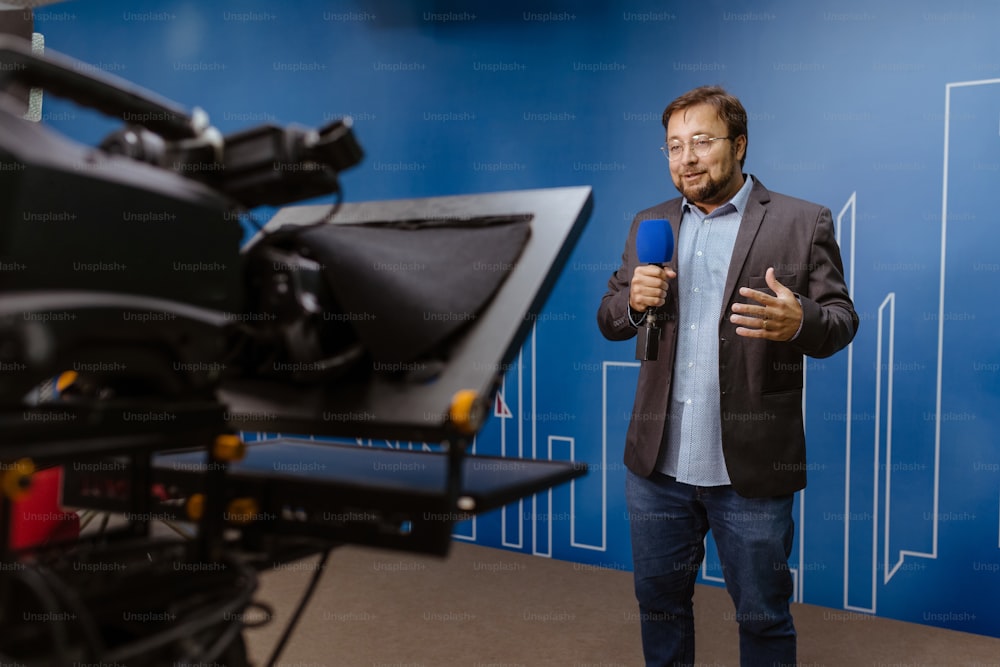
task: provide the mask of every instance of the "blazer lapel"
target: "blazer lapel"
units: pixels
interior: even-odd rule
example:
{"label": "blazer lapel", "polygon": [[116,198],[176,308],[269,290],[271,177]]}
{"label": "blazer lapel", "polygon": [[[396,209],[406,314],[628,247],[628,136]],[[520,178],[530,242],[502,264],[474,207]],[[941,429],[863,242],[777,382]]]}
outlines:
{"label": "blazer lapel", "polygon": [[727,314],[727,306],[730,302],[738,286],[737,283],[766,212],[765,204],[770,200],[768,191],[760,182],[755,179],[737,235],[734,246],[726,281],[720,318],[725,318]]}
{"label": "blazer lapel", "polygon": [[666,212],[672,229],[674,241],[674,247],[672,256],[668,265],[674,270],[677,271],[678,242],[680,230],[680,225],[682,214],[681,200],[679,199],[675,202],[668,203],[668,207]]}

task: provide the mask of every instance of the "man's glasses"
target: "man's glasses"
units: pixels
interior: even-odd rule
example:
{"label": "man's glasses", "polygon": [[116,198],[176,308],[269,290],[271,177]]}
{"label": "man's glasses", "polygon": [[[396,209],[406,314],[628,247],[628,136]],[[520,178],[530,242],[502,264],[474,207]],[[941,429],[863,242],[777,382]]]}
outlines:
{"label": "man's glasses", "polygon": [[672,140],[665,145],[660,147],[660,149],[669,161],[675,161],[681,158],[684,154],[685,146],[689,145],[696,156],[701,157],[707,156],[711,150],[714,142],[721,140],[731,140],[735,137],[710,137],[706,135],[694,135],[689,143],[683,142],[679,140]]}

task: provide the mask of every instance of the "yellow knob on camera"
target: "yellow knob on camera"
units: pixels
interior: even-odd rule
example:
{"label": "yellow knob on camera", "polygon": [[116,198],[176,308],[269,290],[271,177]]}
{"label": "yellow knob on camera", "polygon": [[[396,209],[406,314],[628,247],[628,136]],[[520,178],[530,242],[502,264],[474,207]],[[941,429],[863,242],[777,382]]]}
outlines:
{"label": "yellow knob on camera", "polygon": [[77,371],[71,371],[73,370],[63,372],[59,375],[56,381],[56,388],[59,393],[63,392],[74,383],[75,383],[79,376]]}
{"label": "yellow knob on camera", "polygon": [[203,493],[195,493],[189,497],[185,505],[187,516],[194,521],[199,521],[202,517],[204,513],[205,497]]}
{"label": "yellow knob on camera", "polygon": [[255,499],[251,498],[236,498],[231,501],[228,506],[225,518],[227,522],[237,525],[245,525],[253,522],[259,514],[259,507]]}
{"label": "yellow knob on camera", "polygon": [[241,461],[246,456],[246,445],[237,434],[223,434],[216,437],[212,452],[215,459],[220,461],[229,462]]}
{"label": "yellow knob on camera", "polygon": [[469,435],[474,434],[478,429],[483,418],[483,410],[478,398],[478,393],[470,389],[464,389],[456,392],[453,396],[449,411],[450,421],[459,432]]}
{"label": "yellow knob on camera", "polygon": [[2,485],[4,496],[13,501],[19,500],[29,493],[35,468],[32,460],[28,458],[21,458],[13,463],[5,466],[2,477]]}

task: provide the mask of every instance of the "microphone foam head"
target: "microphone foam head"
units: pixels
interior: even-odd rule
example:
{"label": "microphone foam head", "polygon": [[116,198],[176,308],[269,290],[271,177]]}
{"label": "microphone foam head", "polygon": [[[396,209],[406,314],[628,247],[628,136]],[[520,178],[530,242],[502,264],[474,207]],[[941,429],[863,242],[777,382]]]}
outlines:
{"label": "microphone foam head", "polygon": [[668,219],[648,219],[640,222],[636,237],[636,249],[639,262],[647,264],[665,264],[672,258],[674,246],[674,236]]}

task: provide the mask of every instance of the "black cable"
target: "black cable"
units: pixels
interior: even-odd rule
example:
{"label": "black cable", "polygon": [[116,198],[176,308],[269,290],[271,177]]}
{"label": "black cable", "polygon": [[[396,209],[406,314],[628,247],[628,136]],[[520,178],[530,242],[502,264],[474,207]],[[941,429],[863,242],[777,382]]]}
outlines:
{"label": "black cable", "polygon": [[53,594],[61,599],[63,606],[77,616],[85,641],[95,660],[99,657],[104,649],[104,644],[92,615],[87,609],[83,602],[72,587],[67,585],[51,570],[39,564],[36,568],[39,574],[49,587]]}
{"label": "black cable", "polygon": [[324,571],[326,562],[333,548],[328,548],[322,554],[318,562],[318,566],[314,572],[300,602],[273,651],[267,663],[267,667],[274,667],[301,616],[304,611],[307,604],[315,590],[317,584]]}
{"label": "black cable", "polygon": [[338,190],[334,193],[335,199],[330,209],[322,219],[312,224],[324,224],[330,222],[334,218],[341,208],[343,203],[343,191],[339,187]]}
{"label": "black cable", "polygon": [[[223,621],[229,621],[227,626],[219,634],[210,648],[206,649],[200,649],[195,653],[189,653],[186,663],[178,660],[174,663],[179,667],[183,665],[204,665],[215,661],[240,635],[246,626],[245,619],[246,610],[252,606],[258,606],[252,600],[238,606],[242,613],[234,614],[223,612],[221,616]],[[244,571],[251,571],[247,567]]]}
{"label": "black cable", "polygon": [[342,189],[338,189],[334,194],[335,198],[328,211],[322,216],[314,221],[301,224],[287,224],[280,227],[269,232],[265,232],[258,242],[253,246],[255,248],[266,242],[274,242],[275,239],[282,240],[293,237],[298,234],[306,230],[322,226],[327,224],[335,217],[342,207],[343,203],[343,193]]}
{"label": "black cable", "polygon": [[174,667],[194,667],[198,665],[212,664],[235,640],[243,632],[243,625],[241,621],[235,620],[228,623],[227,627],[219,634],[211,648],[204,650],[198,650],[187,657],[173,662]]}
{"label": "black cable", "polygon": [[224,618],[225,614],[244,609],[249,603],[256,586],[256,576],[253,571],[234,560],[229,562],[243,576],[247,584],[236,597],[218,604],[215,608],[190,617],[186,620],[153,636],[136,641],[102,656],[103,660],[112,662],[121,661],[126,663],[133,654],[140,655],[181,638],[194,635],[200,630],[218,624],[212,621],[216,618]]}
{"label": "black cable", "polygon": [[[57,601],[45,579],[34,568],[26,567],[15,575],[24,582],[31,592],[35,594],[37,600],[46,613],[59,615],[62,611],[58,608]],[[55,664],[66,665],[71,664],[73,657],[70,652],[70,648],[65,623],[56,622],[46,624],[51,628],[50,633],[52,646],[58,659]]]}

